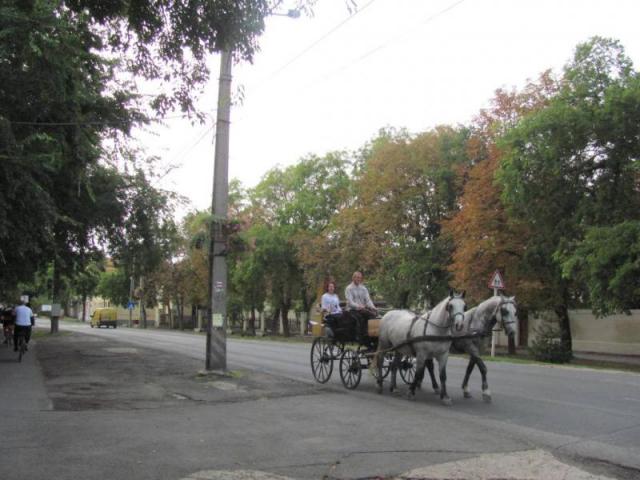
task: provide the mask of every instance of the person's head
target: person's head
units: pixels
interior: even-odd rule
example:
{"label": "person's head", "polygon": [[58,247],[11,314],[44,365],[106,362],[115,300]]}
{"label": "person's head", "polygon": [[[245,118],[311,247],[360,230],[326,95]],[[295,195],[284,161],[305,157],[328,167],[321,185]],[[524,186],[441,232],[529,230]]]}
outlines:
{"label": "person's head", "polygon": [[357,271],[355,272],[354,272],[352,276],[352,280],[355,285],[357,285],[361,284],[363,280],[363,276],[361,272]]}
{"label": "person's head", "polygon": [[335,293],[336,285],[334,281],[329,281],[326,286],[326,292],[331,294]]}

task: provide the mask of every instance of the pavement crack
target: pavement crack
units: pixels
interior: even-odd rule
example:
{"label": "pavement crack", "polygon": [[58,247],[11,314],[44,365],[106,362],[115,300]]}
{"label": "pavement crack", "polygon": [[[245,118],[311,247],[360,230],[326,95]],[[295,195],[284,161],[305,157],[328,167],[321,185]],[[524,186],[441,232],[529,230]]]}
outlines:
{"label": "pavement crack", "polygon": [[[338,467],[338,466],[351,457],[359,455],[397,454],[427,454],[432,453],[472,455],[481,455],[484,451],[470,450],[440,449],[395,449],[391,450],[376,450],[354,451],[343,454],[339,459],[329,466],[329,471],[327,475],[323,476],[323,480],[342,480],[342,477],[335,476],[335,471]],[[400,474],[398,473],[385,476],[369,476],[350,480],[382,480],[385,478],[395,478]]]}

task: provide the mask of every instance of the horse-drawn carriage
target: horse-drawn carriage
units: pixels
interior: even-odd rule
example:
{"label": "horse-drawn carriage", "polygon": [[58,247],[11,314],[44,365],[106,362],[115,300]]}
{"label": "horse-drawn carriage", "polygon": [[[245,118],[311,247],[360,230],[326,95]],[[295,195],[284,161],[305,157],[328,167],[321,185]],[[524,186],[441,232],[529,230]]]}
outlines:
{"label": "horse-drawn carriage", "polygon": [[[343,326],[321,322],[313,325],[314,338],[310,353],[311,367],[315,380],[325,384],[330,378],[337,361],[342,384],[349,389],[355,389],[360,383],[363,370],[369,369],[376,380],[379,392],[382,393],[383,380],[391,373],[390,391],[396,388],[396,373],[400,373],[402,380],[409,385],[409,396],[414,397],[416,388],[420,388],[426,367],[428,368],[434,390],[440,393],[441,401],[447,405],[451,404],[446,387],[446,365],[450,347],[455,342],[457,347],[471,355],[462,386],[465,399],[469,398],[468,381],[474,366],[478,365],[482,375],[482,396],[485,401],[491,401],[491,394],[488,387],[486,366],[480,357],[480,340],[489,334],[496,323],[500,324],[507,335],[514,335],[517,319],[515,297],[494,296],[467,311],[463,294],[452,292],[444,299],[431,310],[421,315],[405,310],[393,310],[386,312],[383,318],[370,319],[366,336],[356,338],[354,329],[347,324]],[[433,370],[433,359],[438,361],[441,385],[437,383]]]}
{"label": "horse-drawn carriage", "polygon": [[[338,365],[341,380],[344,386],[349,389],[356,389],[360,382],[363,370],[369,370],[377,378],[378,370],[373,368],[373,361],[378,345],[378,336],[381,317],[367,320],[367,335],[356,336],[356,321],[346,311],[340,319],[330,317],[323,317],[321,321],[312,325],[312,331],[314,338],[310,353],[311,367],[314,378],[320,383],[326,383],[332,376],[335,361]],[[415,360],[409,357],[404,357],[399,369],[401,377],[405,383],[409,384],[413,381],[415,373]],[[393,355],[385,355],[382,364],[382,377],[385,378],[389,373]],[[378,314],[385,312],[384,308],[378,308]]]}

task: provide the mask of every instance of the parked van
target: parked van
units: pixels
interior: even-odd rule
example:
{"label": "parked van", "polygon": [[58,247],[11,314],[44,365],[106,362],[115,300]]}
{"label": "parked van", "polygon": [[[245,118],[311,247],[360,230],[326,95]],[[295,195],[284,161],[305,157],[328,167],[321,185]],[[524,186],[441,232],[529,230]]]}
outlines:
{"label": "parked van", "polygon": [[95,327],[99,327],[103,326],[117,328],[117,308],[97,308],[91,315],[91,320],[90,324],[92,328]]}

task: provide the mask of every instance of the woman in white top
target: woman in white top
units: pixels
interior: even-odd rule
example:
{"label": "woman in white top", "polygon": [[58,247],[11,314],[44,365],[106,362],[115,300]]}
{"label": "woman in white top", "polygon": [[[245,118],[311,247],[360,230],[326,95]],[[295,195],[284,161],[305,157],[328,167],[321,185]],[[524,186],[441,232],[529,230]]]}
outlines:
{"label": "woman in white top", "polygon": [[335,292],[335,283],[331,280],[327,285],[327,291],[322,295],[321,300],[321,308],[322,312],[330,315],[337,314],[341,314],[342,312],[340,305],[340,301],[338,296]]}
{"label": "woman in white top", "polygon": [[327,284],[326,291],[321,298],[321,310],[324,317],[326,333],[329,338],[336,338],[336,335],[340,335],[341,328],[342,310],[340,306],[340,301],[338,296],[335,292],[336,283],[330,280]]}

